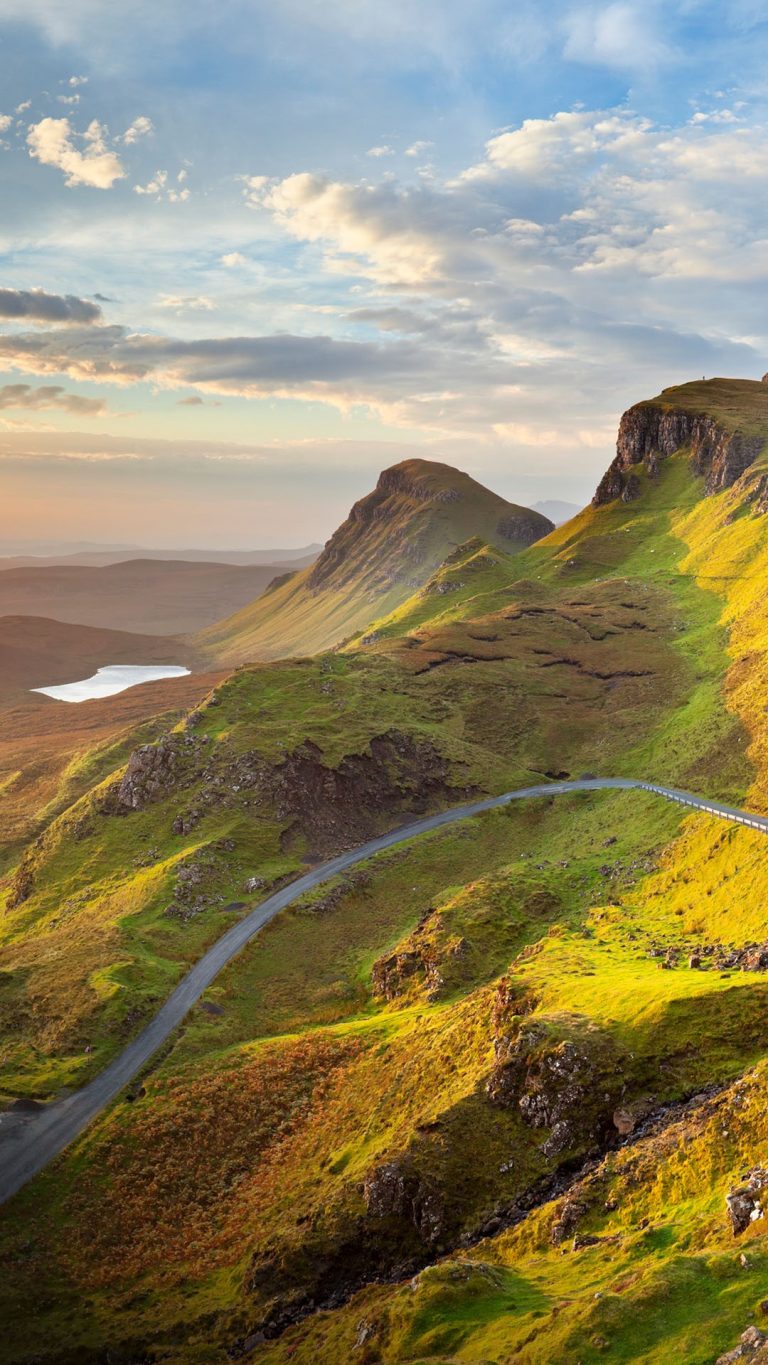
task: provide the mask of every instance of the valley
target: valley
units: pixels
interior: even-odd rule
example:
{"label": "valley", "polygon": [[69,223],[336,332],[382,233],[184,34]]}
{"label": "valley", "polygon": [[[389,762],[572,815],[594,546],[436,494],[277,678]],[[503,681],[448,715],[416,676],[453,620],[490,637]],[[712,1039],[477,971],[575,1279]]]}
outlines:
{"label": "valley", "polygon": [[[139,1047],[102,1112],[3,1207],[0,1360],[10,1365],[152,1361],[394,1365],[682,1360],[709,1365],[762,1323],[766,1242],[762,1204],[766,1104],[768,696],[766,633],[768,384],[715,379],[666,390],[622,418],[618,452],[591,505],[556,529],[445,466],[412,460],[385,472],[315,561],[222,622],[185,636],[154,637],[154,659],[187,664],[190,674],[70,708],[19,695],[45,651],[71,672],[76,656],[104,665],[106,640],[52,621],[0,623],[13,645],[3,756],[16,774],[0,794],[17,821],[6,851],[0,969],[4,1151],[75,1107],[77,1095]],[[179,990],[183,1007],[142,1053],[140,1039]],[[759,828],[720,819],[721,807],[756,813]],[[694,795],[700,806],[661,799],[664,788]],[[65,710],[78,732],[65,737],[51,717]]]}

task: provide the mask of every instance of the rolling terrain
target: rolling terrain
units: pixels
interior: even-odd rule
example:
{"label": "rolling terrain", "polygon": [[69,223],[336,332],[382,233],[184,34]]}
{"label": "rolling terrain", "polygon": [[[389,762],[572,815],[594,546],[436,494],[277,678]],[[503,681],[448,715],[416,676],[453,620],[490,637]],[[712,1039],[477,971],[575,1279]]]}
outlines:
{"label": "rolling terrain", "polygon": [[[765,836],[632,790],[581,791],[508,805],[383,851],[283,910],[221,973],[145,1073],[64,1154],[6,1205],[0,1239],[1,1362],[258,1361],[260,1365],[642,1362],[709,1365],[749,1333],[762,1338],[768,1249],[762,1205],[767,1109]],[[432,561],[418,540],[418,573],[390,582],[403,548],[374,515],[344,524],[314,588],[300,583],[301,613],[342,596],[351,603],[337,651],[253,665],[217,680],[187,717],[79,786],[8,872],[0,951],[0,1033],[5,1101],[47,1101],[87,1082],[152,1018],[187,969],[233,922],[307,868],[418,817],[510,790],[608,773],[684,788],[735,806],[768,813],[768,494],[768,385],[728,379],[667,390],[622,418],[617,455],[590,508],[513,554],[484,522]],[[267,636],[259,607],[218,634],[224,658]],[[383,562],[389,587],[377,594],[370,584]],[[285,642],[299,617],[290,599]]]}
{"label": "rolling terrain", "polygon": [[78,625],[148,634],[169,635],[194,632],[253,602],[285,568],[278,565],[262,564],[248,566],[142,558],[99,567],[59,565],[49,567],[3,568],[0,560],[0,616],[46,617]]}

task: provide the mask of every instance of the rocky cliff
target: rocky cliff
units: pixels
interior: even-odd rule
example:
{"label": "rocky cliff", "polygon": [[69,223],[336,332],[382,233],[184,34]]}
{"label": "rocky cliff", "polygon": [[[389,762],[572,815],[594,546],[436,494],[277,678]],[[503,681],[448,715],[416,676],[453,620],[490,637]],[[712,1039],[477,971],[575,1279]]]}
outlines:
{"label": "rocky cliff", "polygon": [[593,505],[599,506],[619,498],[629,502],[640,493],[641,483],[633,468],[640,464],[651,477],[656,476],[661,460],[686,447],[690,447],[693,472],[704,479],[708,495],[730,487],[756,459],[764,443],[763,437],[729,429],[709,415],[666,406],[662,403],[641,403],[630,408],[621,418],[617,442],[617,454],[600,483],[593,498]]}

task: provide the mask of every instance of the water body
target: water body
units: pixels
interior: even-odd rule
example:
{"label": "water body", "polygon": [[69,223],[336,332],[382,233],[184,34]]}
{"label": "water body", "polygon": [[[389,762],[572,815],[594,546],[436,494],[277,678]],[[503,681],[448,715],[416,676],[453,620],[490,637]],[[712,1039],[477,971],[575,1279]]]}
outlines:
{"label": "water body", "polygon": [[184,666],[164,665],[115,665],[99,668],[95,674],[86,679],[66,684],[30,689],[57,700],[74,703],[111,696],[138,684],[146,682],[189,675],[190,670]]}

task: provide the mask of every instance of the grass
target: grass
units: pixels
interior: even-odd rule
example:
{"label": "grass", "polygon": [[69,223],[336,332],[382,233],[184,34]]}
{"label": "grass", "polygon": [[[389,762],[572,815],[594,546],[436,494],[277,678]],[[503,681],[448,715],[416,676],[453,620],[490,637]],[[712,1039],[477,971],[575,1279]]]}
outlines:
{"label": "grass", "polygon": [[[768,1255],[761,1221],[735,1243],[723,1211],[726,1189],[765,1154],[766,1129],[765,976],[743,973],[660,968],[650,951],[699,943],[742,943],[764,937],[765,844],[758,835],[634,792],[540,800],[490,814],[377,858],[329,898],[327,887],[276,919],[217,980],[193,1015],[143,1080],[143,1095],[117,1104],[9,1207],[1,1237],[0,1317],[19,1323],[0,1345],[0,1361],[94,1359],[108,1350],[177,1363],[225,1361],[268,1315],[315,1301],[347,1278],[350,1301],[312,1315],[252,1355],[265,1365],[436,1362],[709,1362],[734,1344],[758,1308]],[[741,486],[704,500],[681,451],[635,503],[588,510],[513,560],[475,545],[464,547],[428,584],[377,625],[373,642],[332,656],[242,670],[221,688],[194,733],[205,738],[208,770],[223,773],[254,750],[274,769],[308,737],[333,773],[392,727],[432,743],[456,784],[497,791],[558,770],[644,775],[766,809],[765,523],[748,499],[752,470]],[[290,817],[244,793],[225,793],[188,836],[171,835],[172,816],[198,802],[203,783],[191,757],[174,789],[144,812],[100,817],[91,840],[74,836],[98,791],[58,818],[37,854],[35,896],[6,919],[8,1019],[32,1009],[15,1075],[17,1088],[65,1084],[79,1063],[70,1041],[86,1026],[100,1062],[121,1042],[128,1001],[158,999],[229,913],[213,906],[183,927],[161,913],[179,857],[212,857],[221,838],[235,839],[220,866],[229,896],[253,870],[275,877],[312,851],[308,835],[284,848]],[[662,1130],[596,1160],[570,1195],[546,1199],[515,1227],[483,1237],[485,1223],[567,1162],[578,1168],[616,1104],[660,1106],[715,1084],[730,1088]],[[551,1126],[527,1123],[516,1096],[535,1094],[552,1063],[572,1057],[568,1140],[551,1150]],[[372,1214],[364,1191],[388,1167],[401,1174],[412,1201]],[[577,1231],[603,1239],[580,1250],[551,1236],[568,1200],[578,1203]],[[374,967],[395,962],[391,999],[374,989]],[[47,1043],[41,1029],[68,1009],[82,1012]],[[68,928],[51,923],[63,898],[73,903]],[[505,1059],[518,1090],[498,1092]],[[150,838],[158,856],[138,868]]]}

